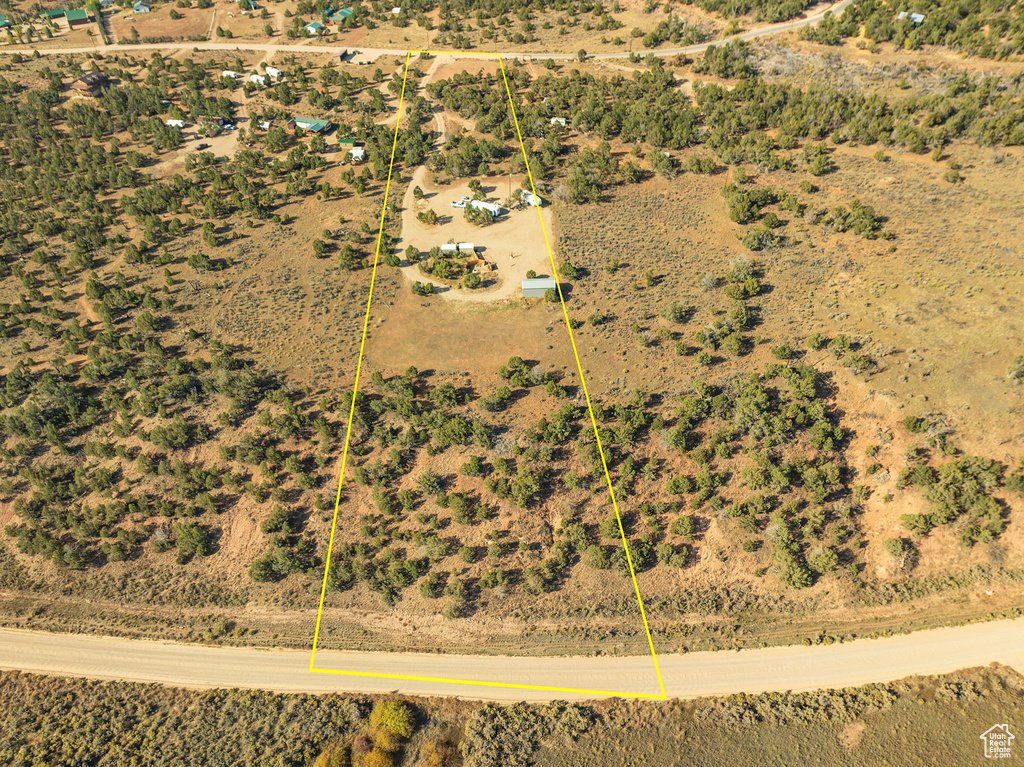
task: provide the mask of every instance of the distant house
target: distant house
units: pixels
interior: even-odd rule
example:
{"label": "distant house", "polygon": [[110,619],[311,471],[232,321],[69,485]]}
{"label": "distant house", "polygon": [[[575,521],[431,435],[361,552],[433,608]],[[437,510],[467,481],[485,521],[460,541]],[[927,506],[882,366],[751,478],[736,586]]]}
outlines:
{"label": "distant house", "polygon": [[66,19],[66,13],[62,10],[52,10],[50,11],[46,11],[39,17],[45,21],[47,20],[55,22],[61,19]]}
{"label": "distant house", "polygon": [[553,278],[535,278],[531,279],[522,279],[522,296],[525,298],[543,298],[547,290],[553,289],[557,291],[558,287],[557,281]]}
{"label": "distant house", "polygon": [[353,147],[357,144],[357,140],[354,138],[348,137],[338,138],[338,143],[342,146]]}
{"label": "distant house", "polygon": [[550,125],[558,125],[562,127],[566,127],[567,123],[566,119],[561,117],[555,117],[550,119]]}
{"label": "distant house", "polygon": [[75,80],[71,85],[71,89],[78,92],[87,94],[94,97],[100,94],[105,86],[109,83],[109,78],[101,72],[88,72]]}
{"label": "distant house", "polygon": [[304,27],[306,31],[308,36],[316,36],[325,26],[319,22],[315,22],[311,22]]}
{"label": "distant house", "polygon": [[229,78],[237,80],[239,76],[237,72],[229,70],[223,70],[222,73],[222,78]]}
{"label": "distant house", "polygon": [[109,7],[113,5],[113,0],[100,0],[100,3],[99,3],[101,7]]}
{"label": "distant house", "polygon": [[73,28],[84,25],[91,22],[92,20],[85,9],[75,9],[66,12],[65,16],[68,22],[70,28]]}
{"label": "distant house", "polygon": [[349,157],[353,163],[361,163],[366,161],[367,155],[364,148],[360,147],[354,147],[349,152]]}
{"label": "distant house", "polygon": [[258,10],[259,6],[255,0],[239,0],[238,7],[243,11],[253,11]]}
{"label": "distant house", "polygon": [[329,121],[310,117],[295,116],[287,124],[289,129],[298,128],[306,132],[311,132],[319,134],[323,134],[329,131],[333,124]]}
{"label": "distant house", "polygon": [[11,22],[6,16],[0,15],[0,29],[11,27]]}
{"label": "distant house", "polygon": [[170,119],[165,121],[165,126],[172,127],[180,129],[184,128],[186,124],[183,120]]}
{"label": "distant house", "polygon": [[271,125],[269,121],[258,121],[258,128],[262,130],[268,130]]}
{"label": "distant house", "polygon": [[897,20],[902,20],[908,16],[915,25],[920,25],[925,20],[925,16],[923,14],[912,12],[901,11],[897,16]]}
{"label": "distant house", "polygon": [[328,21],[338,24],[342,23],[355,12],[350,8],[346,8],[335,11],[328,9],[325,15]]}
{"label": "distant house", "polygon": [[280,78],[283,74],[281,70],[271,66],[267,66],[265,70],[268,77],[275,78]]}
{"label": "distant house", "polygon": [[149,3],[145,0],[137,0],[133,5],[133,13],[148,13],[151,11],[151,7]]}
{"label": "distant house", "polygon": [[251,74],[249,77],[249,81],[256,84],[261,85],[266,85],[266,77],[262,75],[256,74]]}
{"label": "distant house", "polygon": [[402,9],[399,7],[393,7],[390,12],[394,15],[398,15],[400,14]]}

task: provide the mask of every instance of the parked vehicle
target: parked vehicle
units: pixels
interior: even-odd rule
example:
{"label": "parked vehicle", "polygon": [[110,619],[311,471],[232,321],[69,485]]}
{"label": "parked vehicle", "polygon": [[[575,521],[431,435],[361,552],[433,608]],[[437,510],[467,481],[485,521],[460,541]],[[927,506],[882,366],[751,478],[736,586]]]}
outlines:
{"label": "parked vehicle", "polygon": [[453,208],[466,208],[471,201],[470,197],[463,196],[458,200],[452,202],[451,204]]}

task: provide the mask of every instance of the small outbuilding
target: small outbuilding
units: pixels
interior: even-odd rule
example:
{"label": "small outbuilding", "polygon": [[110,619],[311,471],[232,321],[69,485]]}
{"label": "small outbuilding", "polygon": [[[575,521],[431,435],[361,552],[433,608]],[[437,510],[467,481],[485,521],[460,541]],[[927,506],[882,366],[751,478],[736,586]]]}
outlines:
{"label": "small outbuilding", "polygon": [[567,127],[567,120],[562,117],[553,117],[550,121],[551,126],[557,125],[561,127]]}
{"label": "small outbuilding", "polygon": [[554,288],[557,292],[558,284],[554,278],[533,278],[522,280],[522,296],[525,298],[543,298],[547,290]]}
{"label": "small outbuilding", "polygon": [[170,119],[165,121],[165,126],[170,127],[181,129],[185,128],[186,123],[182,120]]}
{"label": "small outbuilding", "polygon": [[0,29],[8,28],[11,27],[11,22],[6,16],[0,15]]}
{"label": "small outbuilding", "polygon": [[132,7],[134,13],[149,13],[151,9],[150,3],[145,0],[137,0]]}
{"label": "small outbuilding", "polygon": [[308,36],[315,36],[325,27],[319,22],[313,21],[303,27],[306,31]]}
{"label": "small outbuilding", "polygon": [[365,149],[361,147],[354,147],[348,153],[350,158],[353,163],[361,163],[366,161],[367,157]]}
{"label": "small outbuilding", "polygon": [[267,76],[273,78],[280,78],[283,74],[281,70],[271,66],[267,66],[265,70]]}
{"label": "small outbuilding", "polygon": [[256,84],[261,85],[266,85],[266,76],[257,74],[251,74],[249,77],[249,81]]}
{"label": "small outbuilding", "polygon": [[237,72],[229,70],[223,70],[222,73],[222,78],[229,78],[238,80],[239,76]]}

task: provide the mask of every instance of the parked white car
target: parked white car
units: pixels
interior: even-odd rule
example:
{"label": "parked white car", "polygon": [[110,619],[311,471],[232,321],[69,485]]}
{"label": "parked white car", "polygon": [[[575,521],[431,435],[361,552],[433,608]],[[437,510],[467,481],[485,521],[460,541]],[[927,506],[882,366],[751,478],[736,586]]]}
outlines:
{"label": "parked white car", "polygon": [[471,201],[471,197],[464,196],[457,200],[452,202],[451,205],[454,208],[459,208],[464,209]]}

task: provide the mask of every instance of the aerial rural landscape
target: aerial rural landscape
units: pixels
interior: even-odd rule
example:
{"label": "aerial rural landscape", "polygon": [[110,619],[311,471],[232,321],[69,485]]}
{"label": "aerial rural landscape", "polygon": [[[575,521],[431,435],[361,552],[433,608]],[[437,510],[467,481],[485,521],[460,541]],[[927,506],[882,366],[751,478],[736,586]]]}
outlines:
{"label": "aerial rural landscape", "polygon": [[334,6],[325,0],[91,0],[82,8],[0,1],[0,589],[0,765],[509,765],[742,764],[960,765],[1019,758],[1024,708],[1024,18],[1016,3],[743,0],[487,3],[475,0]]}

